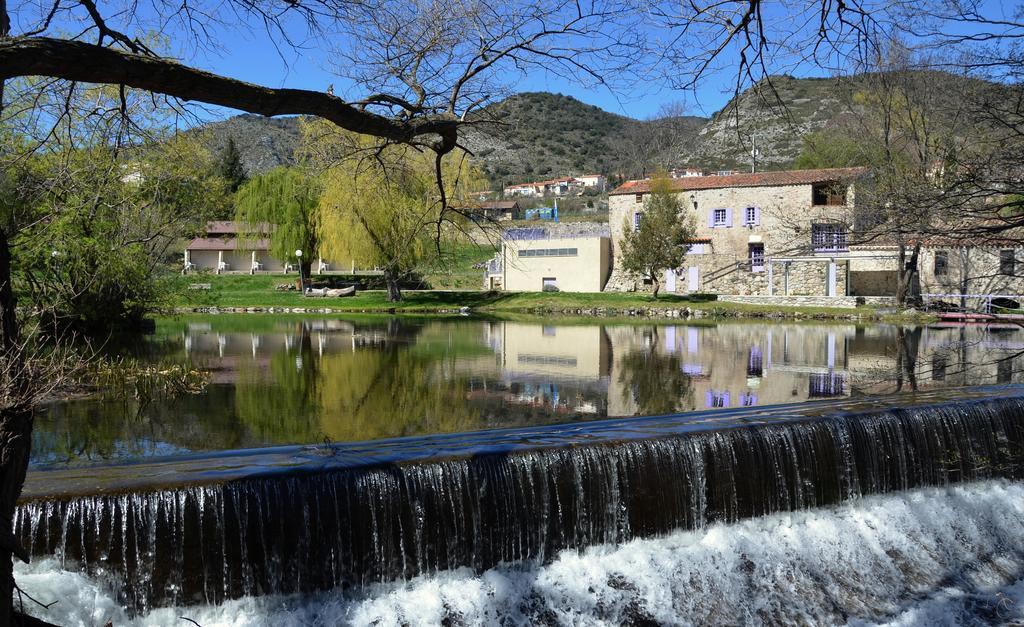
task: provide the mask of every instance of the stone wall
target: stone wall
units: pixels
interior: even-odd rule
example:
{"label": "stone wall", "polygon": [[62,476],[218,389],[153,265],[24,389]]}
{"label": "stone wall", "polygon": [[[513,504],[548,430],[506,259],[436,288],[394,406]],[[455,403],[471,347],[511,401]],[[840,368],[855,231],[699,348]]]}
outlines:
{"label": "stone wall", "polygon": [[858,300],[863,300],[865,305],[878,306],[895,306],[895,298],[885,296],[865,297],[843,296],[830,297],[824,296],[781,296],[723,295],[718,297],[719,301],[745,304],[774,306],[781,307],[811,307],[856,308]]}
{"label": "stone wall", "polygon": [[[812,206],[812,185],[798,185],[738,187],[684,191],[677,194],[686,210],[682,218],[693,222],[696,236],[702,243],[703,252],[691,251],[677,274],[676,293],[705,292],[723,294],[767,294],[767,271],[752,271],[747,263],[750,244],[763,244],[766,257],[787,257],[804,256],[811,253],[811,225],[815,222],[849,222],[851,214],[849,206]],[[652,287],[639,278],[627,274],[620,267],[623,228],[631,228],[635,214],[643,212],[644,202],[651,195],[644,193],[638,203],[635,194],[611,195],[609,201],[609,221],[613,262],[613,270],[605,289],[609,291],[649,291]],[[793,262],[790,266],[790,294],[827,295],[827,262]],[[714,209],[728,209],[732,220],[725,226],[713,226],[710,218]],[[774,282],[776,293],[784,290],[783,266],[776,262]],[[845,294],[845,266],[837,269],[837,294]],[[757,207],[756,224],[744,224],[746,207]],[[697,268],[697,285],[692,290],[689,279],[691,266]],[[853,190],[848,191],[847,204],[852,206]]]}
{"label": "stone wall", "polygon": [[[730,255],[706,254],[694,255],[687,255],[684,266],[677,274],[675,293],[701,292],[705,293],[747,295],[768,295],[769,273],[766,266],[763,270],[753,271],[745,259]],[[773,263],[772,277],[773,293],[779,295],[828,296],[828,259],[812,259]],[[651,291],[651,285],[616,268],[606,287],[606,291]],[[836,260],[835,295],[846,295],[846,261]],[[698,284],[695,290],[689,290],[689,275],[691,267],[696,267],[698,272]],[[663,276],[662,289],[668,291]]]}
{"label": "stone wall", "polygon": [[[920,274],[922,293],[941,294],[998,294],[1019,295],[1024,294],[1024,248],[1018,247],[1004,249],[1014,251],[1014,276],[1004,275],[1000,270],[1000,251],[1005,250],[998,247],[937,247],[922,250],[918,266]],[[944,251],[946,258],[946,274],[936,275],[936,254]]]}

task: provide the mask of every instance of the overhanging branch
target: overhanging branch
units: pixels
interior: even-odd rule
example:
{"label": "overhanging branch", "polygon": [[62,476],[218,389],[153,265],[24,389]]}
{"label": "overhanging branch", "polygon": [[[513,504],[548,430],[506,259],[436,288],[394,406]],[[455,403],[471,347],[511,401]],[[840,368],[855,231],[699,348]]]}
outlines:
{"label": "overhanging branch", "polygon": [[360,109],[329,93],[308,90],[266,87],[222,76],[180,64],[172,60],[130,53],[82,42],[40,37],[0,39],[0,80],[26,76],[42,76],[80,82],[126,86],[182,99],[222,106],[269,117],[283,115],[310,115],[323,118],[347,130],[401,143],[416,143],[427,145],[442,154],[454,149],[459,121],[450,117],[424,116],[401,120],[390,118]]}

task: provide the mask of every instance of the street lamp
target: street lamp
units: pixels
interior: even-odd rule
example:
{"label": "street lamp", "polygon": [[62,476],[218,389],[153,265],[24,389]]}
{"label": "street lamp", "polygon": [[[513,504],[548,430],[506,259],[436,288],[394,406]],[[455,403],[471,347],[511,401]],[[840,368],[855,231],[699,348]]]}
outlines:
{"label": "street lamp", "polygon": [[300,277],[300,291],[304,292],[305,289],[304,280],[302,269],[302,257],[303,251],[300,249],[298,249],[294,252],[298,262],[298,266]]}

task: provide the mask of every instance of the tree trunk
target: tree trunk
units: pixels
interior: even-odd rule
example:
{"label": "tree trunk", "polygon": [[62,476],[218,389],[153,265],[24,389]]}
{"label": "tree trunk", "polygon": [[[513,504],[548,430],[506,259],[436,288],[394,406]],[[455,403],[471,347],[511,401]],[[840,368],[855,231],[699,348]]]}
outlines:
{"label": "tree trunk", "polygon": [[387,288],[387,298],[388,302],[400,302],[402,299],[399,283],[399,275],[394,269],[386,269],[384,272],[384,277]]}
{"label": "tree trunk", "polygon": [[0,413],[0,616],[13,617],[15,609],[13,605],[14,584],[12,559],[15,553],[20,553],[23,559],[27,559],[23,550],[16,545],[17,540],[13,534],[13,519],[15,510],[24,482],[28,465],[33,423],[31,410],[5,410]]}
{"label": "tree trunk", "polygon": [[16,301],[12,285],[12,262],[8,234],[0,226],[0,349],[6,353],[13,350],[17,343],[19,334],[16,307]]}
{"label": "tree trunk", "polygon": [[967,296],[970,292],[970,273],[971,273],[969,248],[964,247],[959,248],[960,264],[960,274],[959,289],[960,293],[959,306],[962,312],[967,310]]}
{"label": "tree trunk", "polygon": [[914,306],[921,305],[920,279],[918,266],[921,247],[919,242],[914,244],[909,256],[907,254],[907,248],[906,244],[900,244],[899,249],[897,299],[897,305],[902,306],[909,305]]}
{"label": "tree trunk", "polygon": [[657,273],[652,271],[651,275],[652,279],[653,291],[653,298],[656,299],[658,298],[660,287],[660,283],[657,277]]}
{"label": "tree trunk", "polygon": [[[0,410],[0,624],[14,622],[13,592],[14,588],[12,556],[16,553],[25,554],[17,547],[12,531],[14,511],[25,479],[30,451],[32,423],[32,413],[26,409],[15,407],[8,409]],[[0,348],[4,356],[4,365],[9,371],[12,399],[23,396],[21,388],[29,384],[22,371],[22,358],[18,350],[19,334],[15,299],[12,287],[12,269],[9,239],[6,231],[0,228]]]}

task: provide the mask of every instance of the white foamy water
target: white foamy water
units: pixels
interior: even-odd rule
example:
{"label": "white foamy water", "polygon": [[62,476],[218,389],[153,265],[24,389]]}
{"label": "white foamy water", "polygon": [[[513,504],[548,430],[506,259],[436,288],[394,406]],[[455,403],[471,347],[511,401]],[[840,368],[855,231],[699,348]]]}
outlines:
{"label": "white foamy water", "polygon": [[309,596],[246,598],[215,606],[160,609],[132,619],[120,608],[110,587],[46,561],[16,569],[20,586],[42,602],[58,601],[48,612],[34,612],[61,625],[190,624],[179,617],[187,617],[206,627],[215,625],[456,624],[617,624],[647,622],[672,625],[785,623],[930,625],[1017,624],[1024,620],[1024,484],[993,480],[943,489],[930,489],[866,498],[834,508],[773,516],[656,538],[562,554],[547,565],[508,565],[478,575],[468,571],[453,571],[348,594],[335,591]]}

